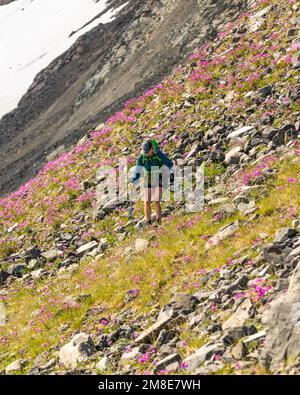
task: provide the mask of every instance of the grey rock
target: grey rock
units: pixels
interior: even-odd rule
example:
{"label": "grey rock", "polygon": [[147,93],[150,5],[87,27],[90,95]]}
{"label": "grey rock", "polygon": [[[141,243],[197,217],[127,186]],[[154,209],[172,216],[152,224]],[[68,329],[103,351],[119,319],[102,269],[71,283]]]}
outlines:
{"label": "grey rock", "polygon": [[123,206],[125,203],[117,198],[114,198],[106,203],[103,207],[103,212],[107,214],[112,212],[116,209]]}
{"label": "grey rock", "polygon": [[244,325],[245,323],[251,316],[252,303],[251,303],[250,299],[247,298],[239,305],[235,311],[230,317],[230,318],[223,323],[222,328],[223,330],[227,330],[233,328],[239,327]]}
{"label": "grey rock", "polygon": [[54,259],[62,255],[62,251],[58,250],[60,249],[54,248],[52,249],[51,249],[40,254],[43,256],[43,257],[50,260],[50,259]]}
{"label": "grey rock", "polygon": [[300,264],[298,264],[290,281],[289,287],[287,292],[280,293],[274,301],[270,305],[263,315],[262,320],[266,327],[267,334],[264,351],[261,357],[261,361],[267,369],[273,372],[282,369],[287,362],[291,362],[299,357],[300,353]]}
{"label": "grey rock", "polygon": [[230,237],[235,234],[237,230],[238,230],[240,225],[238,220],[234,222],[229,224],[220,230],[218,234],[217,234],[211,238],[210,238],[206,244],[206,249],[208,249],[217,244],[221,241],[226,239]]}
{"label": "grey rock", "polygon": [[90,242],[85,244],[81,246],[76,250],[76,254],[80,256],[84,255],[85,253],[90,251],[97,247],[98,244],[97,241],[92,241]]}
{"label": "grey rock", "polygon": [[22,368],[22,360],[19,359],[14,361],[5,368],[5,373],[7,374],[11,374],[21,370]]}
{"label": "grey rock", "polygon": [[298,230],[300,230],[300,220],[298,219],[297,219],[293,221],[292,226]]}
{"label": "grey rock", "polygon": [[254,200],[252,200],[248,203],[239,203],[237,207],[238,211],[239,211],[244,215],[249,215],[254,213],[257,209],[256,205]]}
{"label": "grey rock", "polygon": [[244,326],[232,327],[226,330],[222,338],[223,342],[229,344],[246,336],[252,335],[256,333],[257,331],[254,325],[246,326],[245,324]]}
{"label": "grey rock", "polygon": [[159,356],[163,358],[165,358],[167,356],[174,354],[174,347],[167,344],[164,344],[159,351]]}
{"label": "grey rock", "polygon": [[27,266],[29,270],[30,269],[33,270],[33,269],[37,269],[39,265],[39,263],[37,259],[33,259],[31,260],[30,260]]}
{"label": "grey rock", "polygon": [[287,143],[289,140],[297,138],[297,132],[294,124],[287,124],[286,125],[282,127],[274,137],[272,140],[274,145],[279,146],[280,146]]}
{"label": "grey rock", "polygon": [[289,37],[291,37],[299,35],[299,29],[297,28],[292,28],[288,30],[287,35]]}
{"label": "grey rock", "polygon": [[65,233],[61,235],[62,239],[66,241],[71,241],[73,237],[70,233]]}
{"label": "grey rock", "polygon": [[76,368],[79,363],[84,361],[96,351],[93,342],[91,338],[88,334],[82,333],[78,333],[80,334],[75,335],[72,340],[61,348],[59,352],[59,358],[61,363],[67,368],[72,368],[72,369]]}
{"label": "grey rock", "polygon": [[220,206],[214,213],[214,215],[220,214],[218,215],[223,219],[229,218],[230,217],[236,213],[236,208],[232,203],[228,203]]}
{"label": "grey rock", "polygon": [[296,257],[299,257],[300,255],[300,246],[295,248],[291,251],[291,253],[287,256],[287,260],[289,261]]}
{"label": "grey rock", "polygon": [[219,149],[213,149],[210,153],[210,158],[213,162],[220,163],[224,161],[225,159],[225,155],[223,151]]}
{"label": "grey rock", "polygon": [[264,247],[263,252],[263,257],[265,261],[273,265],[275,265],[278,263],[282,263],[282,256],[285,246],[281,244],[268,244]]}
{"label": "grey rock", "polygon": [[105,334],[101,335],[100,335],[95,342],[95,347],[97,351],[101,351],[108,347],[109,346],[108,343],[109,342],[108,335],[103,335]]}
{"label": "grey rock", "polygon": [[140,347],[135,347],[129,351],[127,351],[121,356],[121,360],[134,360],[139,356],[141,352],[140,351]]}
{"label": "grey rock", "polygon": [[298,234],[298,232],[296,229],[292,228],[282,228],[277,231],[275,237],[273,241],[273,243],[285,243],[288,239],[292,238]]}
{"label": "grey rock", "polygon": [[149,246],[149,241],[145,239],[138,238],[135,242],[135,251],[138,253],[142,253],[146,251]]}
{"label": "grey rock", "polygon": [[170,315],[158,320],[151,326],[146,330],[144,331],[135,339],[136,343],[147,343],[151,341],[151,339],[155,338],[160,332],[160,331],[166,327],[173,317],[171,313]]}
{"label": "grey rock", "polygon": [[233,347],[231,351],[231,355],[232,355],[234,359],[239,360],[244,359],[242,358],[246,357],[249,352],[246,346],[243,342],[239,342]]}
{"label": "grey rock", "polygon": [[264,330],[261,331],[256,333],[252,335],[251,335],[245,339],[243,339],[243,343],[247,344],[252,342],[254,341],[263,340],[266,336],[266,331]]}
{"label": "grey rock", "polygon": [[7,271],[1,270],[0,271],[0,285],[1,285],[5,284],[7,280],[10,276],[10,275]]}
{"label": "grey rock", "polygon": [[242,152],[241,154],[242,147],[238,146],[233,148],[225,155],[225,163],[229,165],[238,164],[242,155]]}
{"label": "grey rock", "polygon": [[25,261],[27,264],[30,260],[34,259],[38,259],[36,258],[40,257],[41,253],[40,249],[36,247],[29,248],[31,249],[26,250],[25,255]]}
{"label": "grey rock", "polygon": [[155,348],[158,349],[160,349],[162,345],[163,345],[169,342],[175,335],[175,334],[171,332],[166,330],[167,329],[162,329],[162,331],[160,332],[155,344]]}
{"label": "grey rock", "polygon": [[23,271],[25,270],[26,266],[21,264],[13,264],[8,267],[7,272],[8,274],[13,276],[16,277],[22,277]]}
{"label": "grey rock", "polygon": [[213,324],[207,327],[207,331],[213,333],[217,332],[222,330],[222,329],[221,325],[217,323],[213,323]]}
{"label": "grey rock", "polygon": [[237,138],[254,130],[255,128],[255,126],[245,126],[232,132],[227,136],[229,139],[233,139]]}
{"label": "grey rock", "polygon": [[162,317],[167,313],[167,315],[173,314],[171,315],[174,317],[180,315],[180,314],[187,315],[192,312],[195,308],[195,307],[199,302],[199,300],[194,295],[186,294],[176,294],[171,300],[171,301],[162,308],[159,314],[158,319]]}
{"label": "grey rock", "polygon": [[192,373],[195,375],[210,375],[219,371],[224,367],[224,364],[223,364],[219,362],[219,363],[212,364],[204,367],[204,366],[197,369]]}
{"label": "grey rock", "polygon": [[48,371],[54,367],[55,367],[55,366],[57,362],[57,358],[53,358],[47,362],[39,367],[40,371],[46,373],[44,372]]}
{"label": "grey rock", "polygon": [[172,371],[176,370],[179,366],[181,359],[180,355],[176,353],[174,353],[157,362],[154,369],[154,372],[158,372],[162,370]]}
{"label": "grey rock", "polygon": [[95,366],[97,370],[102,371],[108,370],[111,366],[111,362],[109,357],[105,356],[95,365],[97,366]]}
{"label": "grey rock", "polygon": [[41,268],[40,269],[32,270],[30,274],[33,279],[39,279],[47,274],[47,271],[45,269]]}
{"label": "grey rock", "polygon": [[264,128],[262,132],[262,137],[268,140],[272,140],[272,139],[278,132],[278,130],[272,127],[268,126]]}
{"label": "grey rock", "polygon": [[198,143],[195,143],[192,147],[188,154],[187,155],[185,159],[187,160],[193,157],[200,151],[201,147]]}
{"label": "grey rock", "polygon": [[241,275],[238,279],[234,281],[231,285],[226,288],[225,293],[230,294],[231,294],[238,290],[245,289],[247,286],[249,279],[246,275]]}
{"label": "grey rock", "polygon": [[272,85],[268,85],[264,87],[260,89],[259,89],[258,93],[263,97],[267,97],[271,95],[272,93],[273,88]]}
{"label": "grey rock", "polygon": [[212,295],[214,291],[210,291],[206,292],[207,291],[200,291],[198,292],[193,294],[194,297],[197,298],[198,301],[201,302],[206,300]]}
{"label": "grey rock", "polygon": [[209,200],[208,199],[208,204],[211,206],[213,206],[225,203],[229,203],[230,201],[230,199],[226,197],[220,197],[218,198],[213,199]]}
{"label": "grey rock", "polygon": [[6,323],[6,319],[7,319],[5,306],[1,301],[0,303],[0,327],[5,325]]}
{"label": "grey rock", "polygon": [[183,363],[187,365],[186,370],[188,372],[193,372],[202,365],[205,361],[209,359],[218,351],[219,347],[215,344],[208,343],[183,360]]}

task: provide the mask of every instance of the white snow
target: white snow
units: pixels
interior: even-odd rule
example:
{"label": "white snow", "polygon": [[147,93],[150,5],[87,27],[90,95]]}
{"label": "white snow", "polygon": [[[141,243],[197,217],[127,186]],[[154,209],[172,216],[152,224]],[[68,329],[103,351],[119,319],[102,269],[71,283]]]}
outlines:
{"label": "white snow", "polygon": [[[31,84],[36,74],[46,67],[58,56],[68,49],[76,40],[79,36],[101,23],[107,23],[111,22],[120,9],[127,4],[113,11],[111,9],[81,30],[80,28],[98,14],[106,9],[107,0],[70,0],[18,0],[7,5],[0,7],[0,118],[8,112],[14,109]],[[69,37],[70,33],[79,29],[77,33]]]}

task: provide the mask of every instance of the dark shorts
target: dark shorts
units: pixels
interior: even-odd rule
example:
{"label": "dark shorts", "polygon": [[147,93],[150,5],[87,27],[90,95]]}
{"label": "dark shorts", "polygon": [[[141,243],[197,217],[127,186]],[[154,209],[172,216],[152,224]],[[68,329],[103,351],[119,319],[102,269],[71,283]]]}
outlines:
{"label": "dark shorts", "polygon": [[148,178],[150,177],[145,177],[144,184],[144,188],[153,188],[162,187],[163,185],[162,174],[159,174],[159,175],[158,179],[153,179],[151,183],[151,179]]}

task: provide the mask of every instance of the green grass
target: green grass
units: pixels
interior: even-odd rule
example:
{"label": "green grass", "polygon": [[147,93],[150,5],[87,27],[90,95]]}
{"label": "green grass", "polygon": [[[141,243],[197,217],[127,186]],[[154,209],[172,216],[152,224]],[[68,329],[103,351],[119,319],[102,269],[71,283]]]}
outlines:
{"label": "green grass", "polygon": [[[299,174],[300,168],[299,160],[289,160],[273,164],[279,169],[278,176],[274,181],[268,195],[258,202],[259,220],[254,223],[245,223],[236,235],[206,253],[204,247],[206,241],[201,236],[215,234],[220,227],[239,217],[232,217],[220,222],[213,221],[211,212],[201,214],[203,218],[190,227],[183,227],[188,220],[195,218],[195,215],[180,216],[175,214],[154,234],[150,231],[145,231],[143,237],[150,238],[152,244],[145,254],[133,256],[127,263],[122,255],[125,246],[133,245],[136,235],[132,236],[112,249],[109,257],[100,260],[86,259],[71,276],[49,278],[39,281],[32,286],[21,286],[16,283],[11,288],[9,298],[6,302],[9,319],[7,325],[0,329],[0,336],[9,335],[9,342],[3,345],[3,352],[9,351],[18,354],[22,349],[22,355],[30,360],[43,351],[45,342],[49,347],[60,341],[62,345],[78,329],[96,333],[100,324],[85,321],[87,309],[100,304],[105,307],[104,316],[109,318],[112,313],[116,313],[125,306],[124,298],[127,291],[135,288],[139,290],[138,297],[128,304],[135,309],[136,315],[149,312],[155,303],[162,306],[169,301],[174,291],[193,293],[199,290],[192,285],[197,282],[201,285],[199,270],[220,267],[235,253],[251,251],[253,239],[260,233],[266,232],[272,237],[278,227],[290,225],[292,218],[288,217],[289,209],[300,205],[300,195],[298,186],[286,180]],[[81,303],[79,307],[62,309],[62,302],[67,295],[90,294],[92,296]],[[193,336],[189,345],[190,350],[199,347],[204,340]],[[70,325],[62,339],[58,333],[58,328],[65,323]],[[182,339],[187,338],[191,333],[182,331]],[[47,310],[40,317],[38,313],[44,308]],[[5,367],[8,361],[1,361],[0,366]],[[33,325],[29,326],[30,321],[38,317]],[[283,185],[286,189],[277,189]],[[188,255],[188,262],[184,261]]]}

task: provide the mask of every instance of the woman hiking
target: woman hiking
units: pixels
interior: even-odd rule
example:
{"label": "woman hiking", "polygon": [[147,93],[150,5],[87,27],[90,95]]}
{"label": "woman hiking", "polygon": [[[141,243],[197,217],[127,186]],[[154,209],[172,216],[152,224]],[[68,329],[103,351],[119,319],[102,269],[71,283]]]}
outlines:
{"label": "woman hiking", "polygon": [[155,203],[156,223],[161,225],[161,201],[163,189],[163,177],[161,168],[164,164],[169,169],[170,175],[170,181],[174,182],[174,166],[172,162],[160,149],[157,142],[154,140],[147,140],[142,145],[142,153],[138,158],[135,170],[130,182],[134,184],[139,180],[142,172],[144,173],[144,201],[145,217],[149,226],[151,223],[151,202],[152,196]]}

